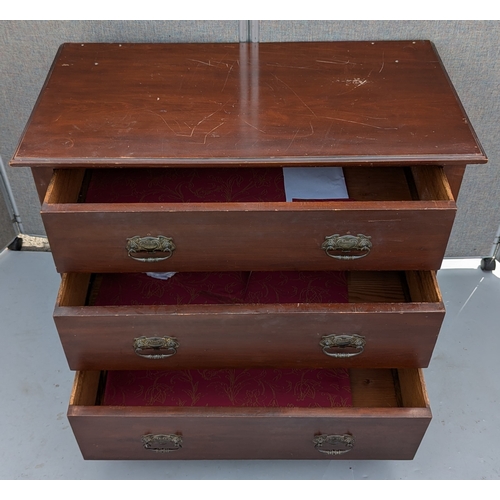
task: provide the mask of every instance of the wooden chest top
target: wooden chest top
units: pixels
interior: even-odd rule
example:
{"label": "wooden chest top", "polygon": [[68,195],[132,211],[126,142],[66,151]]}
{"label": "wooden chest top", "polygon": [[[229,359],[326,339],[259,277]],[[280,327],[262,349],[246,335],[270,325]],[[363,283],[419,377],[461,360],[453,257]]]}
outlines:
{"label": "wooden chest top", "polygon": [[385,165],[485,163],[486,158],[435,50],[429,41],[397,41],[393,42],[325,42],[238,44],[64,44],[60,48],[11,164],[15,166],[138,166],[206,164],[290,164]]}

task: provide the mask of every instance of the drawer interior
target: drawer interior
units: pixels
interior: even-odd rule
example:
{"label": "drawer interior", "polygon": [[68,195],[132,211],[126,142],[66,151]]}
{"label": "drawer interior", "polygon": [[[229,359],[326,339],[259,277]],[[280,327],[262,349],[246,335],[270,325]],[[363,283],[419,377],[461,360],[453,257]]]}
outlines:
{"label": "drawer interior", "polygon": [[[254,274],[261,277],[251,291],[254,295],[249,295],[243,286],[249,273],[178,273],[168,280],[159,280],[142,273],[132,274],[95,274],[89,277],[85,305],[93,306],[130,305],[231,304],[265,303],[269,304],[298,303],[318,303],[441,302],[433,273],[414,271],[358,271],[344,272],[312,271],[306,272],[290,271],[288,272],[262,272]],[[219,288],[211,288],[206,283],[214,275],[223,277]],[[205,286],[206,294],[194,288],[188,288],[188,284],[194,286],[199,283]],[[228,283],[236,289],[233,296],[228,289]],[[181,284],[175,285],[174,280],[178,278]],[[186,280],[182,280],[182,276],[188,276]],[[237,280],[243,274],[243,280]]]}
{"label": "drawer interior", "polygon": [[[355,369],[345,370],[351,392],[349,406],[356,408],[427,408],[429,404],[421,369]],[[77,373],[70,402],[71,406],[105,406],[104,397],[108,372],[104,371],[83,371]],[[179,376],[185,375],[186,371],[179,370],[174,373]],[[289,403],[286,408],[294,408]],[[273,370],[276,374],[281,370]]]}
{"label": "drawer interior", "polygon": [[[322,284],[334,283],[337,288],[326,293],[303,293],[296,287],[291,303],[297,303],[296,297],[302,297],[306,303],[324,302],[326,297],[329,303],[390,303],[423,302],[438,303],[442,301],[434,273],[425,271],[379,271],[353,271],[349,272],[290,272],[284,273],[276,272],[260,273],[271,280],[277,280],[273,276],[287,274],[297,286],[301,274],[306,274],[309,279],[316,277],[317,281]],[[134,274],[81,274],[72,273],[65,275],[58,302],[58,306],[75,306],[146,305],[179,304],[187,297],[193,297],[197,294],[185,293],[184,288],[180,288],[179,298],[168,295],[168,287],[173,281],[155,279],[142,273]],[[240,294],[233,297],[229,295],[213,294],[212,304],[237,304]],[[277,305],[283,303],[283,297],[271,294],[270,304],[274,298]],[[199,282],[212,273],[185,273],[191,276],[200,274]],[[307,287],[310,281],[305,281],[302,286]],[[134,278],[139,285],[134,287]],[[328,281],[329,276],[336,278]],[[206,299],[209,295],[201,296]],[[103,289],[104,295],[100,294]]]}
{"label": "drawer interior", "polygon": [[194,407],[295,407],[303,408],[320,407],[351,407],[352,403],[349,374],[345,369],[306,368],[296,369],[254,368],[234,368],[200,369],[181,370],[144,370],[108,371],[105,377],[101,400],[103,406],[171,406]]}
{"label": "drawer interior", "polygon": [[[50,204],[67,203],[156,203],[251,202],[285,202],[282,168],[221,168],[145,168],[59,169],[54,171],[54,179],[45,201]],[[343,172],[350,201],[406,201],[453,200],[453,196],[442,167],[428,166],[412,167],[344,167]]]}

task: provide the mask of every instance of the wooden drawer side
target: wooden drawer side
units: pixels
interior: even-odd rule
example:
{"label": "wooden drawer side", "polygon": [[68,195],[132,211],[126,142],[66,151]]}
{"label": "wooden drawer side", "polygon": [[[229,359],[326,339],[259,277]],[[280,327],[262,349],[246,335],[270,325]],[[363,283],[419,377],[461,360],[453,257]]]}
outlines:
{"label": "wooden drawer side", "polygon": [[428,166],[421,166],[417,167],[411,167],[411,171],[419,200],[427,201],[434,200],[448,201],[455,200],[449,183],[447,177],[443,168],[439,168]]}

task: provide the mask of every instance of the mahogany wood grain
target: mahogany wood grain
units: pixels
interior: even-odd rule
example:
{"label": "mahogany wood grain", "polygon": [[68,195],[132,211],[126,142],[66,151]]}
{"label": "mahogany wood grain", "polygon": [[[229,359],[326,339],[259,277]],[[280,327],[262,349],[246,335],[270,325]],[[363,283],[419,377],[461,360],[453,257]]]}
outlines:
{"label": "mahogany wood grain", "polygon": [[89,406],[95,406],[98,402],[98,394],[101,375],[101,371],[80,371],[75,374],[75,378],[69,401],[69,406],[77,405],[80,406],[84,405]]}
{"label": "mahogany wood grain", "polygon": [[370,166],[373,162],[391,164],[444,164],[485,163],[486,158],[434,47],[429,41],[317,42],[238,44],[173,44],[69,43],[61,46],[11,164],[15,166],[160,165],[171,164],[182,165],[219,163],[230,164],[353,164]]}
{"label": "mahogany wood grain", "polygon": [[348,293],[348,303],[402,303],[410,301],[405,280],[401,272],[395,271],[376,272],[372,271],[356,271],[347,273]]}
{"label": "mahogany wood grain", "polygon": [[[142,459],[146,460],[181,459],[381,459],[389,460],[412,459],[430,421],[430,410],[425,400],[401,394],[400,400],[412,402],[402,407],[394,406],[396,386],[391,382],[392,371],[368,370],[354,375],[352,387],[354,406],[350,408],[213,408],[181,407],[126,407],[98,406],[89,402],[92,392],[80,389],[86,378],[79,372],[76,377],[74,394],[82,394],[85,399],[73,398],[68,410],[70,423],[83,455],[87,459]],[[355,441],[353,450],[337,457],[323,454],[314,449],[313,438],[319,434],[351,434]],[[140,437],[149,434],[181,434],[183,441],[182,449],[171,453],[157,453],[143,448]],[[412,370],[411,383],[400,385],[401,391],[410,391],[414,394],[425,393],[424,382],[418,370]],[[89,383],[96,389],[96,377],[92,376]],[[371,406],[363,406],[363,400],[369,401]]]}
{"label": "mahogany wood grain", "polygon": [[[353,369],[349,370],[349,376],[351,389],[352,407],[373,408],[377,408],[396,407],[401,406],[400,386],[398,382],[397,370],[386,369],[386,370],[367,368],[362,369]],[[422,404],[417,404],[414,406],[422,406]]]}
{"label": "mahogany wood grain", "polygon": [[[425,281],[429,286],[417,292],[410,291],[414,302],[405,302],[404,282],[394,289],[393,273],[389,273],[389,280],[384,279],[385,273],[364,273],[360,279],[349,278],[349,292],[352,302],[340,304],[192,305],[164,306],[85,306],[89,275],[65,274],[54,313],[54,319],[70,368],[74,370],[119,369],[160,369],[198,367],[371,367],[375,368],[402,367],[425,367],[429,363],[444,315],[444,307],[432,272],[406,273],[415,282]],[[356,334],[365,337],[366,345],[361,354],[348,358],[327,357],[319,344],[323,336],[332,334]],[[181,344],[175,355],[168,358],[153,360],[138,356],[133,349],[134,339],[141,336],[173,336]]]}
{"label": "mahogany wood grain", "polygon": [[46,193],[48,187],[52,178],[53,172],[53,168],[49,167],[42,167],[38,168],[32,168],[31,170],[38,196],[41,204],[43,203]]}
{"label": "mahogany wood grain", "polygon": [[453,194],[446,176],[443,169],[436,169],[435,167],[423,166],[419,166],[417,167],[411,167],[413,179],[419,200],[453,200]]}
{"label": "mahogany wood grain", "polygon": [[435,302],[442,303],[443,301],[437,281],[436,274],[432,272],[427,272],[423,271],[421,272],[407,272],[406,276],[410,297],[411,300],[417,302]]}
{"label": "mahogany wood grain", "polygon": [[406,407],[419,406],[423,405],[429,408],[429,399],[423,377],[423,374],[421,370],[401,369],[398,372],[398,379],[400,387],[402,405]]}
{"label": "mahogany wood grain", "polygon": [[347,191],[351,200],[362,201],[409,201],[413,199],[411,191],[409,187],[405,168],[393,167],[344,167],[343,170]]}
{"label": "mahogany wood grain", "polygon": [[445,166],[444,169],[453,193],[454,199],[457,200],[459,195],[460,188],[462,183],[463,177],[465,173],[466,167],[465,165],[459,165],[457,166]]}

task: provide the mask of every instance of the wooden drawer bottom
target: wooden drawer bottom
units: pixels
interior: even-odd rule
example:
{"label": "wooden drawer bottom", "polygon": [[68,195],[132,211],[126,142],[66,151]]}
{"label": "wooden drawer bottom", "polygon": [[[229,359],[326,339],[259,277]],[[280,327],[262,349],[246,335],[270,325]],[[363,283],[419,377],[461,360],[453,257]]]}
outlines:
{"label": "wooden drawer bottom", "polygon": [[68,417],[84,458],[113,460],[124,459],[142,460],[189,459],[413,459],[431,419],[431,413],[421,369],[356,369],[349,371],[353,406],[328,408],[270,407],[225,407],[105,406],[101,404],[103,382],[106,372],[77,372],[68,412]]}

